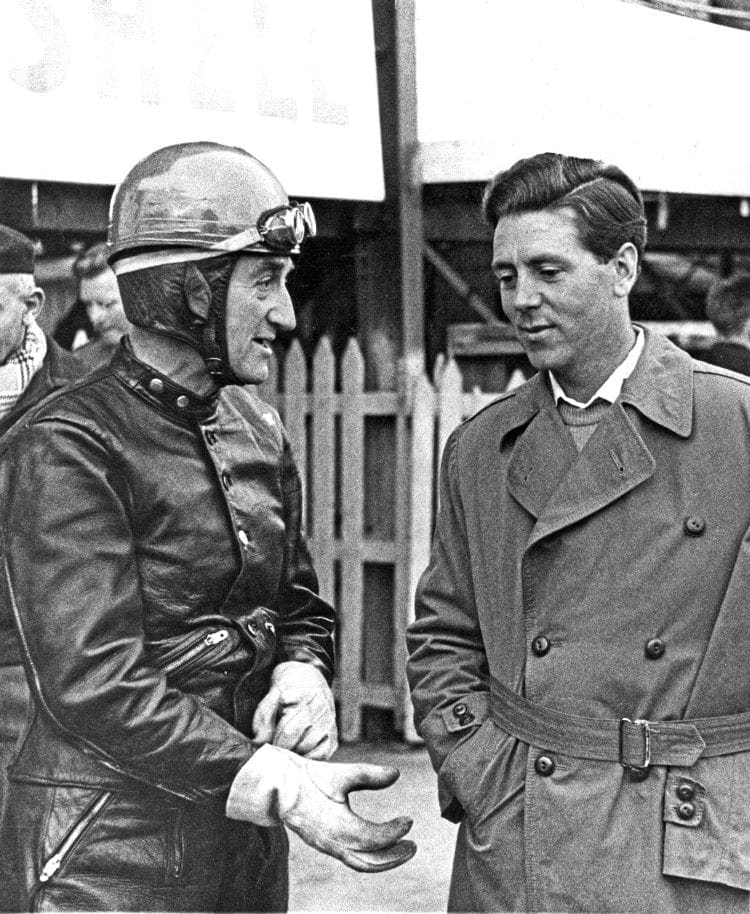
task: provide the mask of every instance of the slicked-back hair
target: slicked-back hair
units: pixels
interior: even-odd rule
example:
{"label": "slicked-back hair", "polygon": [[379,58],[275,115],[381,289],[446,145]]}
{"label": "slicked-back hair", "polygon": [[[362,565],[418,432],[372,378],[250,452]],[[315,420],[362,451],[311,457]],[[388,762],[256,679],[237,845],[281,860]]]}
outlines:
{"label": "slicked-back hair", "polygon": [[647,229],[642,195],[632,180],[619,167],[594,160],[546,152],[518,161],[506,170],[498,173],[485,187],[482,204],[483,214],[493,230],[502,216],[545,210],[569,209],[573,211],[581,244],[603,263],[611,259],[624,243],[631,242],[636,248],[640,265],[646,243]]}

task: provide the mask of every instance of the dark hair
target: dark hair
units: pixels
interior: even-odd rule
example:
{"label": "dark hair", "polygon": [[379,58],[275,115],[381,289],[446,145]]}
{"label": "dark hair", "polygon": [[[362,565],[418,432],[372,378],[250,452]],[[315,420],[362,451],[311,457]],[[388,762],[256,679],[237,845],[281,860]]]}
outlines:
{"label": "dark hair", "polygon": [[501,217],[517,213],[570,208],[573,212],[581,243],[602,262],[609,261],[624,243],[630,242],[636,247],[640,266],[646,242],[647,230],[642,194],[632,180],[618,167],[593,160],[546,152],[518,161],[506,170],[498,173],[485,187],[482,204],[483,214],[493,230]]}
{"label": "dark hair", "polygon": [[73,273],[78,280],[85,278],[91,278],[100,275],[109,269],[107,258],[109,253],[109,249],[106,243],[102,242],[94,245],[83,251],[79,254],[73,264],[72,269]]}
{"label": "dark hair", "polygon": [[728,278],[717,280],[709,290],[706,303],[706,316],[715,326],[718,332],[725,336],[735,335],[742,331],[744,325],[750,316],[750,273],[744,272],[739,272]]}

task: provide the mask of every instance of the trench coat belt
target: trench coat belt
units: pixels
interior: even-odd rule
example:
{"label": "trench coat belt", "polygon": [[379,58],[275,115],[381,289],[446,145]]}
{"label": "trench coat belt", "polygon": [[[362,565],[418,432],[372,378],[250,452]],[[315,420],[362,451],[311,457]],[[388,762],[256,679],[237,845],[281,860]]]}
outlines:
{"label": "trench coat belt", "polygon": [[701,757],[725,755],[750,749],[750,712],[707,718],[662,721],[597,718],[590,718],[564,713],[527,700],[491,677],[490,682],[490,716],[500,728],[530,746],[579,758],[618,762],[628,768],[647,768],[652,765],[690,767]]}

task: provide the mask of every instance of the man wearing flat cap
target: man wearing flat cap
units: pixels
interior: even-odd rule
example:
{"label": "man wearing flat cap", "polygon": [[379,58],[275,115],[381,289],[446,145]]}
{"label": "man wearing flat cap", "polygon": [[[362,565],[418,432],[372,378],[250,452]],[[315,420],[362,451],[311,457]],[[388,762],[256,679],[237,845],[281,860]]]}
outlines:
{"label": "man wearing flat cap", "polygon": [[[27,410],[50,392],[83,375],[84,369],[76,359],[44,334],[35,319],[44,302],[44,292],[34,281],[34,247],[28,237],[13,229],[0,224],[0,434],[4,433]],[[0,623],[0,805],[4,792],[7,766],[25,717],[28,691],[14,635],[6,632]]]}

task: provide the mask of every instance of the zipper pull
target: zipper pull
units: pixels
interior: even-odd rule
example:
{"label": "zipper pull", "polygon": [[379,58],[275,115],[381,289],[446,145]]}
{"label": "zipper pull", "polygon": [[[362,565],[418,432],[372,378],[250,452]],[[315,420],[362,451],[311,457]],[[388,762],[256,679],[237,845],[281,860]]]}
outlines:
{"label": "zipper pull", "polygon": [[47,882],[57,871],[60,867],[63,857],[63,853],[58,853],[49,858],[42,870],[39,877],[39,881],[43,883]]}
{"label": "zipper pull", "polygon": [[204,642],[207,646],[213,645],[219,643],[224,640],[228,637],[228,631],[224,629],[214,632],[209,634],[205,637]]}

